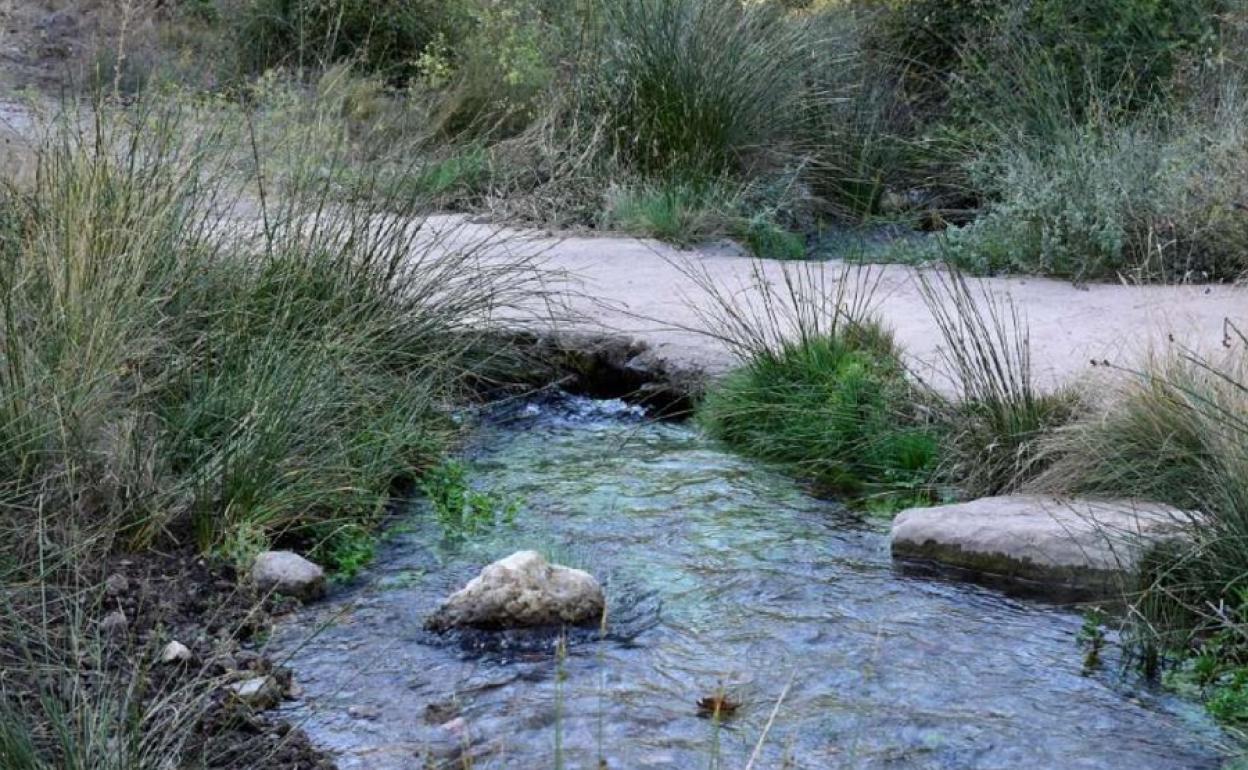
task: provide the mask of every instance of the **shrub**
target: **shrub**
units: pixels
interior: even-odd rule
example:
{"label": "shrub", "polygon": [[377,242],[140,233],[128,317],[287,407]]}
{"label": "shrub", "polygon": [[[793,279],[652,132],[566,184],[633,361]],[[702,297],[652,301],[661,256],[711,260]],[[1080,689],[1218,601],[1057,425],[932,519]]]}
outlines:
{"label": "shrub", "polygon": [[418,74],[417,59],[441,31],[461,23],[461,4],[428,2],[424,0],[248,0],[241,11],[237,42],[242,71],[259,73],[276,66],[310,67],[327,65],[350,59],[367,69],[401,81]]}
{"label": "shrub", "polygon": [[617,155],[632,169],[650,176],[673,173],[714,175],[733,169],[745,151],[782,135],[792,120],[799,88],[799,63],[806,43],[802,30],[766,3],[741,4],[735,0],[629,0],[602,4],[604,23],[597,45],[602,62],[596,63],[588,93],[592,113],[601,116]]}
{"label": "shrub", "polygon": [[802,67],[806,85],[794,142],[805,166],[803,175],[814,193],[829,203],[832,214],[853,222],[879,213],[885,190],[946,186],[954,180],[955,162],[960,160],[949,143],[936,136],[906,90],[918,78],[905,64],[889,59],[881,60],[880,52],[870,50],[872,33],[888,22],[888,14],[853,6],[835,5],[813,15],[809,23],[814,42]]}
{"label": "shrub", "polygon": [[698,418],[711,435],[752,457],[785,465],[823,490],[849,493],[904,504],[927,498],[940,444],[936,432],[918,415],[914,388],[907,380],[890,336],[875,323],[845,325],[837,335],[815,337],[783,346],[778,352],[753,358],[709,392],[698,410]]}
{"label": "shrub", "polygon": [[[552,86],[555,75],[554,61],[559,51],[560,25],[574,25],[576,16],[551,18],[536,0],[513,0],[509,2],[478,2],[467,6],[468,23],[455,50],[447,50],[452,59],[447,75],[449,84],[442,97],[437,117],[439,133],[450,136],[461,135],[507,137],[525,128],[536,116],[540,98]],[[571,14],[571,9],[559,6],[546,10],[552,13]]]}
{"label": "shrub", "polygon": [[482,266],[471,253],[442,246],[449,233],[412,235],[422,201],[412,198],[355,199],[327,205],[332,189],[325,181],[297,173],[276,204],[262,200],[258,217],[233,221],[238,232],[224,237],[217,222],[218,202],[237,194],[220,172],[223,136],[185,131],[186,117],[175,111],[146,112],[140,106],[132,124],[120,125],[105,111],[95,117],[116,153],[96,152],[94,139],[63,125],[41,152],[36,187],[7,201],[13,213],[1,247],[0,450],[6,462],[0,488],[13,493],[12,511],[35,499],[65,512],[65,521],[107,539],[119,534],[135,545],[193,532],[201,548],[246,550],[281,537],[320,540],[374,524],[395,479],[412,475],[437,457],[449,426],[439,405],[455,392],[473,336],[464,329],[528,284],[522,257]]}
{"label": "shrub", "polygon": [[966,228],[951,230],[938,249],[960,265],[975,272],[1020,271],[1081,279],[1186,280],[1235,280],[1247,269],[1248,219],[1239,203],[1246,191],[1243,169],[1232,159],[1242,154],[1245,140],[1243,110],[1236,95],[1222,103],[1213,115],[1157,118],[1146,115],[1123,126],[1101,125],[1072,126],[1043,143],[1022,138],[1006,139],[993,154],[981,160],[973,175],[992,199],[985,216]]}
{"label": "shrub", "polygon": [[1086,103],[1085,93],[1125,92],[1127,107],[1145,105],[1164,92],[1185,57],[1202,58],[1214,50],[1217,40],[1219,16],[1227,8],[1218,0],[1037,0],[1028,4],[1022,18],[1023,32],[1038,47],[1046,52],[1074,92],[1076,105]]}

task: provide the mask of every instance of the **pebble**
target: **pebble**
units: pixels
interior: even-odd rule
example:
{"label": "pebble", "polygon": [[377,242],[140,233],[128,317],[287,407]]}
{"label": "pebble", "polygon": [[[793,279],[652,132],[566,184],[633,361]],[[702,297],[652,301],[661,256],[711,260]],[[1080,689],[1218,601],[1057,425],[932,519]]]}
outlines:
{"label": "pebble", "polygon": [[105,589],[107,594],[114,597],[119,596],[128,592],[130,588],[129,580],[123,575],[116,573],[109,576],[105,581]]}
{"label": "pebble", "polygon": [[193,655],[190,649],[180,642],[176,640],[171,640],[164,648],[160,656],[160,662],[167,664],[172,663],[187,662],[193,659]]}
{"label": "pebble", "polygon": [[354,719],[369,720],[376,720],[380,715],[380,710],[374,706],[364,705],[352,705],[347,710],[348,716]]}

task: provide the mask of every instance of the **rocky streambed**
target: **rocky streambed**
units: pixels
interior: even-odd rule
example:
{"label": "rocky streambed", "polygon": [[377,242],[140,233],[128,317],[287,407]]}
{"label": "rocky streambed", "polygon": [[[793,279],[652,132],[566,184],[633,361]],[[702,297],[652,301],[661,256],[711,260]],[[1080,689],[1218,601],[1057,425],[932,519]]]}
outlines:
{"label": "rocky streambed", "polygon": [[[280,627],[274,641],[293,669],[303,696],[282,710],[346,768],[480,767],[753,768],[1199,768],[1221,766],[1232,746],[1198,706],[1169,696],[1132,673],[1110,645],[1099,668],[1087,670],[1077,641],[1082,621],[1078,612],[974,586],[903,573],[890,559],[887,525],[810,497],[788,479],[717,449],[690,426],[649,421],[621,403],[564,398],[519,407],[482,427],[471,455],[474,484],[520,502],[518,513],[461,536],[420,505],[414,506],[371,570]],[[592,573],[602,581],[607,599],[605,622],[561,636],[547,632],[435,633],[426,624],[441,602],[491,562],[523,548]],[[735,708],[712,720],[699,705],[719,699]]]}

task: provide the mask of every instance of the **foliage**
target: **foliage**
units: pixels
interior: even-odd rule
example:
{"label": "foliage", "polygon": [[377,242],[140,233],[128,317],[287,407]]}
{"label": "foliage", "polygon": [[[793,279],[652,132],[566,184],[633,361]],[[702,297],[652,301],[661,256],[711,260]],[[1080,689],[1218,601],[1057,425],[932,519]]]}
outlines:
{"label": "foliage", "polygon": [[754,457],[785,465],[825,490],[889,499],[923,497],[936,465],[939,438],[914,409],[914,388],[907,381],[890,336],[875,323],[846,325],[836,336],[811,338],[749,361],[708,394],[698,411],[699,422],[715,437]]}
{"label": "foliage", "polygon": [[453,232],[414,240],[408,229],[422,204],[418,199],[365,199],[326,210],[332,188],[304,173],[294,174],[279,203],[269,204],[228,238],[219,234],[217,203],[235,194],[220,168],[234,159],[227,136],[184,131],[188,116],[173,108],[148,111],[141,104],[123,126],[104,108],[95,117],[114,152],[97,152],[95,139],[64,123],[41,152],[35,188],[8,196],[12,224],[1,242],[0,281],[5,288],[0,319],[0,441],[9,511],[20,513],[35,502],[65,510],[65,522],[107,542],[119,536],[133,546],[194,534],[199,546],[243,556],[275,538],[322,540],[329,552],[358,551],[346,534],[373,525],[393,483],[436,458],[451,427],[439,405],[457,391],[473,336],[464,332],[537,279],[524,257],[483,266],[471,253],[438,245]]}
{"label": "foliage", "polygon": [[[556,8],[544,9],[538,1],[515,0],[503,3],[483,0],[465,5],[468,24],[456,50],[443,49],[450,54],[442,56],[443,74],[449,84],[438,108],[438,131],[452,137],[463,135],[503,137],[513,135],[524,128],[536,117],[540,99],[552,84],[555,74],[553,59],[558,50],[559,25],[574,24],[574,18],[552,18],[542,10],[570,13],[569,9],[555,3]],[[425,63],[425,72],[429,73],[430,60]]]}
{"label": "foliage", "polygon": [[663,175],[675,172],[714,175],[737,168],[744,153],[782,135],[794,112],[799,89],[800,58],[806,44],[800,28],[789,24],[767,3],[740,4],[735,0],[629,0],[601,5],[605,20],[598,44],[601,59],[589,93],[592,111],[602,118],[616,154],[631,168],[645,175]]}
{"label": "foliage", "polygon": [[744,224],[742,240],[754,256],[766,259],[781,259],[792,260],[801,259],[806,256],[806,240],[800,235],[792,232],[779,225],[767,212],[760,212],[749,218]]}
{"label": "foliage", "polygon": [[275,66],[313,67],[330,65],[346,60],[358,61],[366,70],[401,80],[417,74],[416,63],[418,55],[432,43],[439,32],[456,24],[461,4],[428,2],[424,0],[250,0],[243,7],[238,32],[241,69],[246,72],[261,73]]}
{"label": "foliage", "polygon": [[490,528],[500,523],[511,524],[519,513],[521,502],[516,499],[509,499],[492,492],[475,489],[469,483],[466,466],[458,460],[446,460],[442,464],[431,469],[422,477],[420,487],[429,502],[446,538],[452,541],[459,541]]}
{"label": "foliage", "polygon": [[1070,392],[1044,393],[1035,384],[1031,364],[1029,330],[1013,302],[990,295],[986,289],[975,292],[962,274],[954,270],[948,273],[924,272],[919,277],[921,292],[945,343],[942,350],[946,372],[960,391],[957,400],[944,405],[947,428],[942,461],[943,476],[972,498],[1008,493],[1042,470],[1039,441],[1075,415],[1076,400]]}
{"label": "foliage", "polygon": [[1226,4],[1216,0],[1039,0],[1028,4],[1022,17],[1023,31],[1034,44],[1046,52],[1074,92],[1077,105],[1087,101],[1081,93],[1117,90],[1128,93],[1127,108],[1148,103],[1165,89],[1185,57],[1203,58],[1211,52],[1217,37],[1219,16]]}
{"label": "foliage", "polygon": [[704,240],[723,229],[725,222],[734,216],[735,202],[723,185],[673,182],[653,184],[643,183],[625,187],[615,187],[608,191],[603,223],[609,227],[651,237],[685,246]]}
{"label": "foliage", "polygon": [[774,205],[750,190],[724,180],[699,183],[672,181],[615,186],[608,190],[602,224],[609,228],[655,238],[681,246],[690,246],[727,233],[738,239],[756,257],[774,259],[800,259],[805,256],[805,242],[802,236],[788,230],[779,223]]}
{"label": "foliage", "polygon": [[1079,280],[1125,278],[1137,280],[1235,280],[1248,269],[1243,250],[1248,243],[1248,218],[1236,203],[1245,192],[1245,178],[1232,162],[1244,149],[1244,114],[1238,94],[1232,94],[1213,114],[1188,118],[1142,118],[1120,127],[1074,126],[1042,143],[1021,139],[1003,142],[994,155],[981,160],[973,175],[994,200],[983,217],[965,228],[953,228],[936,248],[940,255],[975,273],[1019,272],[1055,275]]}

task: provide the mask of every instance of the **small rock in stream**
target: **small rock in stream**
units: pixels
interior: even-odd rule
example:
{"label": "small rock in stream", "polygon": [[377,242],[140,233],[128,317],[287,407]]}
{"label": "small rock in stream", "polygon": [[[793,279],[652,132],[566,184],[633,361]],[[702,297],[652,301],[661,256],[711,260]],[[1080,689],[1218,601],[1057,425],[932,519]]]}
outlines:
{"label": "small rock in stream", "polygon": [[380,711],[377,707],[368,705],[352,705],[347,709],[348,716],[354,719],[367,720],[371,721],[377,719],[380,715]]}
{"label": "small rock in stream", "polygon": [[269,676],[261,676],[247,679],[227,685],[227,689],[235,699],[257,711],[271,709],[280,703],[282,695],[281,688],[275,679]]}
{"label": "small rock in stream", "polygon": [[585,624],[597,621],[604,615],[605,599],[600,583],[588,572],[550,563],[536,551],[521,551],[487,566],[463,588],[446,599],[426,624],[431,630],[440,632],[453,628],[502,629]]}

